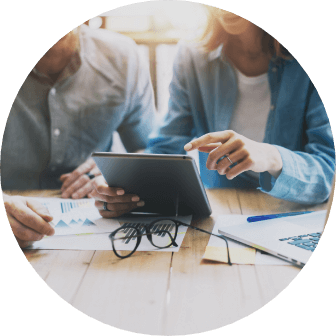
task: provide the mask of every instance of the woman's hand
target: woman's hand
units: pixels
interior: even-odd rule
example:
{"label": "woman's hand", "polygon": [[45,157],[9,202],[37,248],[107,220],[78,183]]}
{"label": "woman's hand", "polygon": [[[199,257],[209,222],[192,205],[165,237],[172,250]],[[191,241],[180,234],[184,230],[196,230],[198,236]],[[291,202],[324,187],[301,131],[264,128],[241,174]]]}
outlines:
{"label": "woman's hand", "polygon": [[269,144],[256,142],[249,139],[231,130],[209,133],[186,144],[184,148],[187,151],[198,149],[199,151],[209,153],[206,166],[210,170],[217,170],[219,174],[224,175],[230,180],[245,171],[250,170],[257,172],[268,172],[276,178],[280,175],[283,164],[281,156],[278,150],[273,146]]}

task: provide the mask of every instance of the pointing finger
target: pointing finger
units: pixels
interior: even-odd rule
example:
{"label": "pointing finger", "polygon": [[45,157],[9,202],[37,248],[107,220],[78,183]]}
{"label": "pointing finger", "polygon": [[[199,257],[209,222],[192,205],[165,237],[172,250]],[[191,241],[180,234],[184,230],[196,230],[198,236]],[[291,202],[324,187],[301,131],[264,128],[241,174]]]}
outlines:
{"label": "pointing finger", "polygon": [[221,144],[225,143],[228,139],[230,139],[234,132],[230,131],[225,131],[221,132],[215,132],[206,134],[190,142],[183,147],[187,151],[194,150],[192,149],[197,149],[200,147],[211,144],[220,142]]}

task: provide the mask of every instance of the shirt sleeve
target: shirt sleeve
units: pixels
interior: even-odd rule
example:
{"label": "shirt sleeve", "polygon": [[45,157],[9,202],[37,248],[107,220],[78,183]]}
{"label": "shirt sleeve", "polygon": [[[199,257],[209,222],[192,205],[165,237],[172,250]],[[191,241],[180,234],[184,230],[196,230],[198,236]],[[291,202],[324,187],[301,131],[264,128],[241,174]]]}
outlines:
{"label": "shirt sleeve", "polygon": [[126,98],[128,102],[126,109],[127,109],[125,117],[122,123],[118,128],[118,132],[125,147],[128,152],[134,152],[141,149],[145,149],[147,145],[150,132],[152,131],[155,114],[154,96],[148,64],[141,56],[136,45],[134,47],[134,51],[128,61],[129,63],[127,69],[127,87]]}
{"label": "shirt sleeve", "polygon": [[146,152],[160,154],[184,154],[184,145],[194,138],[195,134],[194,126],[189,99],[187,84],[187,76],[189,59],[186,47],[180,44],[174,63],[173,70],[173,77],[169,89],[170,97],[168,105],[168,111],[162,121],[158,121],[157,126],[151,136]]}
{"label": "shirt sleeve", "polygon": [[280,146],[274,146],[279,150],[283,163],[282,171],[278,178],[276,179],[266,172],[260,174],[260,186],[261,191],[278,198],[305,204],[321,203],[327,200],[330,195],[335,168],[335,152],[333,139],[329,120],[321,100],[314,86],[311,84],[312,91],[310,96],[305,119],[306,125],[306,132],[307,142],[303,151],[292,151]]}

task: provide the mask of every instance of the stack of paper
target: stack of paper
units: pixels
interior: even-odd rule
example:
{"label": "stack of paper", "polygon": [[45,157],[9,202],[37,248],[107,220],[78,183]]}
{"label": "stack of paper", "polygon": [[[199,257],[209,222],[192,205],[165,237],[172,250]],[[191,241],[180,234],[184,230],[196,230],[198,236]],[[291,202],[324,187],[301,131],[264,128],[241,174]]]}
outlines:
{"label": "stack of paper", "polygon": [[[29,249],[59,249],[82,250],[111,250],[112,246],[108,235],[126,222],[139,223],[144,223],[148,224],[156,218],[150,217],[142,217],[122,220],[108,219],[102,218],[94,204],[94,199],[83,199],[77,200],[53,198],[33,198],[45,206],[53,217],[51,224],[55,230],[54,236],[44,238],[40,241],[35,242]],[[142,251],[178,251],[181,245],[187,229],[187,227],[180,226],[176,241],[179,247],[173,247],[166,249],[156,249],[148,240],[146,236],[142,237],[141,243],[137,250]],[[185,217],[173,217],[189,225],[191,221],[191,216]],[[127,244],[124,244],[121,250],[128,250]]]}

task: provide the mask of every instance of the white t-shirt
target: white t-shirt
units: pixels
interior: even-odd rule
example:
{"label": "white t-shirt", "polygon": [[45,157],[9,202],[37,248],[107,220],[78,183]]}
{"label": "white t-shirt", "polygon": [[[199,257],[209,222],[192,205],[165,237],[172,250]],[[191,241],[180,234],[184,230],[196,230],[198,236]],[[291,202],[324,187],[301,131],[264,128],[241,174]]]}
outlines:
{"label": "white t-shirt", "polygon": [[[262,142],[264,138],[267,121],[271,103],[271,95],[269,86],[268,75],[267,73],[254,77],[248,77],[243,74],[237,69],[234,67],[237,78],[238,95],[236,105],[231,120],[230,129],[250,139],[258,142]],[[246,173],[254,178],[259,179],[259,174],[252,171],[247,171]]]}

